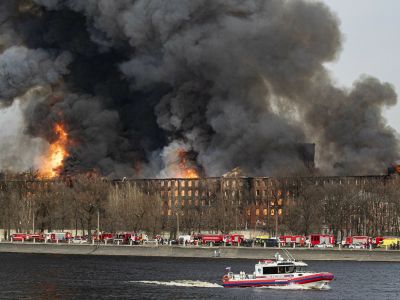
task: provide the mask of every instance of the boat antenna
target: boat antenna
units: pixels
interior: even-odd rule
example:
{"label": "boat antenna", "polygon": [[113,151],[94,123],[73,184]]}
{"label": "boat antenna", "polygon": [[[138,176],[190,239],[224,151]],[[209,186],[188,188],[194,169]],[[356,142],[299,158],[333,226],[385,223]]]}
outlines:
{"label": "boat antenna", "polygon": [[292,254],[286,249],[282,249],[283,252],[287,257],[290,261],[296,261],[296,260]]}

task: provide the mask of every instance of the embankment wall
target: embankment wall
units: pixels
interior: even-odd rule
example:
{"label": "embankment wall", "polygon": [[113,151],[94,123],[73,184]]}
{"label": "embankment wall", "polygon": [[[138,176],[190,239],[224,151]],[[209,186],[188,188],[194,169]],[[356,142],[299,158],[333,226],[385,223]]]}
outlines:
{"label": "embankment wall", "polygon": [[[203,258],[209,258],[217,256],[221,258],[260,259],[271,258],[279,250],[276,248],[256,248],[234,247],[194,247],[189,246],[185,247],[181,246],[154,246],[102,245],[98,246],[94,245],[53,244],[29,243],[0,243],[0,252],[23,253],[36,253],[78,255],[109,255],[132,256],[184,257]],[[400,251],[372,250],[317,249],[297,248],[295,249],[290,249],[290,253],[298,260],[336,260],[341,261],[345,260],[360,261],[377,261],[400,262]]]}

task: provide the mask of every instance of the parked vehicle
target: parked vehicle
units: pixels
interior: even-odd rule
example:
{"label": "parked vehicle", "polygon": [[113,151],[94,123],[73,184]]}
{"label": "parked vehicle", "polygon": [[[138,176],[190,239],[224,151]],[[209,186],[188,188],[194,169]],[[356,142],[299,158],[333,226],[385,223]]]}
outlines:
{"label": "parked vehicle", "polygon": [[193,239],[191,235],[182,235],[178,237],[179,244],[183,245],[187,244],[191,244],[193,241]]}
{"label": "parked vehicle", "polygon": [[256,237],[255,244],[256,245],[263,247],[264,247],[265,244],[265,247],[279,247],[279,244],[280,242],[278,238],[264,238]]}
{"label": "parked vehicle", "polygon": [[83,238],[85,237],[80,236],[76,236],[71,239],[72,243],[77,244],[87,243],[87,239]]}
{"label": "parked vehicle", "polygon": [[323,242],[322,244],[317,244],[313,246],[316,248],[333,248],[333,244]]}
{"label": "parked vehicle", "polygon": [[39,242],[43,242],[45,241],[45,237],[44,234],[40,233],[34,233],[32,234],[27,234],[26,237],[26,241],[29,241],[34,242],[32,241]]}
{"label": "parked vehicle", "polygon": [[114,235],[111,233],[103,233],[99,235],[99,238],[101,242],[103,242],[112,243],[113,241]]}
{"label": "parked vehicle", "polygon": [[27,234],[23,233],[13,233],[11,237],[11,241],[17,241],[24,242],[26,240],[27,236]]}
{"label": "parked vehicle", "polygon": [[212,242],[213,245],[219,245],[223,244],[224,240],[224,235],[220,234],[205,234],[201,235],[198,235],[201,237],[201,241],[203,245],[208,244],[209,246]]}
{"label": "parked vehicle", "polygon": [[57,243],[58,242],[68,242],[68,240],[72,239],[72,237],[71,233],[67,232],[54,232],[46,234],[46,240],[49,242]]}
{"label": "parked vehicle", "polygon": [[264,235],[260,236],[256,236],[255,241],[255,245],[262,246],[263,246],[263,245],[266,240],[270,238],[268,235]]}
{"label": "parked vehicle", "polygon": [[372,247],[375,248],[379,247],[382,242],[385,238],[380,236],[378,237],[376,237],[372,238]]}
{"label": "parked vehicle", "polygon": [[288,235],[286,236],[281,236],[279,237],[281,245],[283,246],[287,246],[292,247],[293,245],[300,246],[304,246],[305,244],[305,237],[300,235]]}
{"label": "parked vehicle", "polygon": [[247,247],[252,247],[253,245],[254,240],[252,239],[245,239],[241,242],[240,246]]}
{"label": "parked vehicle", "polygon": [[388,248],[394,244],[398,244],[396,243],[400,242],[400,237],[384,237],[384,239],[380,242],[379,247],[384,248],[388,247]]}
{"label": "parked vehicle", "polygon": [[[342,246],[351,248],[350,246],[353,245],[360,245],[358,244],[364,245],[365,249],[372,241],[372,240],[370,237],[366,236],[349,236],[342,242]],[[355,247],[351,247],[353,248]]]}
{"label": "parked vehicle", "polygon": [[121,233],[114,236],[113,240],[114,244],[129,244],[131,239],[132,235],[131,233]]}
{"label": "parked vehicle", "polygon": [[350,249],[366,249],[366,245],[361,243],[354,243],[356,244],[351,244],[347,247]]}
{"label": "parked vehicle", "polygon": [[244,236],[242,235],[236,234],[232,234],[230,235],[225,235],[224,237],[224,241],[226,245],[231,246],[237,246],[237,245],[241,244],[244,239]]}
{"label": "parked vehicle", "polygon": [[333,247],[333,246],[335,242],[334,237],[333,235],[325,234],[312,234],[309,236],[309,240],[311,244],[311,246],[316,247],[322,248],[323,247]]}

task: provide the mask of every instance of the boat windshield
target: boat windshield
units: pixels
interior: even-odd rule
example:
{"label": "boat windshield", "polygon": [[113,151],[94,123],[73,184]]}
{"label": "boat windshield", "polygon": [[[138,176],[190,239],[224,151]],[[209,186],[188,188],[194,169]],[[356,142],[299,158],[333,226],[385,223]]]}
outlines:
{"label": "boat windshield", "polygon": [[279,274],[286,273],[303,272],[307,269],[306,268],[305,266],[294,266],[290,265],[292,266],[288,266],[270,267],[264,267],[263,270],[263,274]]}

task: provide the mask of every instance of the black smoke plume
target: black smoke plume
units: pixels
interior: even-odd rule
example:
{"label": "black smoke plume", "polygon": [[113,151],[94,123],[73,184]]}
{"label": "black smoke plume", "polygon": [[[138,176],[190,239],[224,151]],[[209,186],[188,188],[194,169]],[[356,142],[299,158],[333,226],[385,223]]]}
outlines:
{"label": "black smoke plume", "polygon": [[[252,175],[270,175],[296,171],[304,165],[297,151],[299,144],[306,142],[316,143],[317,165],[321,171],[331,174],[354,174],[381,173],[388,164],[398,158],[399,145],[394,132],[382,117],[382,108],[396,104],[397,97],[392,86],[369,76],[360,77],[350,89],[339,88],[332,81],[323,64],[336,59],[341,49],[342,38],[337,17],[324,3],[312,1],[256,0],[241,1],[237,0],[85,0],[2,0],[0,6],[0,103],[4,110],[18,98],[25,103],[23,108],[25,135],[51,142],[55,139],[52,129],[55,122],[63,122],[72,141],[63,172],[72,173],[95,170],[111,177],[177,176],[169,167],[181,150],[190,152],[198,167],[208,176],[217,176],[237,166]],[[42,93],[31,93],[32,89],[42,89]]]}

